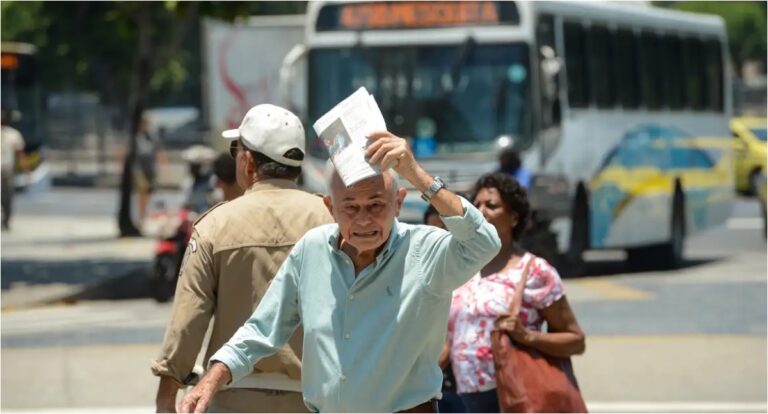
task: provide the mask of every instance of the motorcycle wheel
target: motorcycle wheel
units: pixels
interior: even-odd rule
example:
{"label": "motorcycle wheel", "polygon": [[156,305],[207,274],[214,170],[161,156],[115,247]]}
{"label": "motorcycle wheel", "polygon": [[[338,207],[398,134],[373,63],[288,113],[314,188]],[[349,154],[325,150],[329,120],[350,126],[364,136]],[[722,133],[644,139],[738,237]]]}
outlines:
{"label": "motorcycle wheel", "polygon": [[174,296],[177,278],[177,265],[175,255],[165,254],[156,257],[155,261],[152,290],[153,298],[158,302],[163,303],[167,302]]}

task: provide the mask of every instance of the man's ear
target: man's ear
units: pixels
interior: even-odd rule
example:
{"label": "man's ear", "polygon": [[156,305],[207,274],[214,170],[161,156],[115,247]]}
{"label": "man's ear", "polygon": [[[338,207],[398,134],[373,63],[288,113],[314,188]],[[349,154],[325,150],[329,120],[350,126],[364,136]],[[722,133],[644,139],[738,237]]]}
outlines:
{"label": "man's ear", "polygon": [[245,162],[246,173],[248,177],[252,177],[254,176],[256,172],[256,168],[255,161],[253,158],[253,156],[250,151],[244,150],[244,154],[246,162],[246,164]]}
{"label": "man's ear", "polygon": [[324,197],[323,195],[323,201],[325,205],[329,211],[331,215],[335,217],[334,214],[332,200],[330,196],[329,195],[325,195]]}
{"label": "man's ear", "polygon": [[396,216],[399,216],[400,211],[402,207],[404,200],[407,194],[407,190],[403,187],[402,187],[398,189],[396,196],[397,209],[397,213]]}

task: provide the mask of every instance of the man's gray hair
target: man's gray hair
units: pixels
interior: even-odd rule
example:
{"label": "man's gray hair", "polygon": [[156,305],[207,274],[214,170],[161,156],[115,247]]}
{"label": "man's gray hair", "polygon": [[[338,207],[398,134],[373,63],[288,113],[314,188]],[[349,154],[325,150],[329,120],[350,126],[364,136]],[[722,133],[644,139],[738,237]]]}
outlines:
{"label": "man's gray hair", "polygon": [[[331,195],[332,192],[333,182],[338,173],[335,167],[330,158],[329,158],[326,163],[324,174],[327,190],[327,194]],[[388,170],[382,173],[387,174],[392,178],[392,183],[393,193],[396,195],[400,187],[398,179],[397,174],[392,171]]]}

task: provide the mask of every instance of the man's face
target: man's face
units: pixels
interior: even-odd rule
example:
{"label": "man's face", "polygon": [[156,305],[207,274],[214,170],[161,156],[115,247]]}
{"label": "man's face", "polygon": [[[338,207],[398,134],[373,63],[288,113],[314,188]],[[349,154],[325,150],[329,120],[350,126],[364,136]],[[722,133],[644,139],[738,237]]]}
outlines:
{"label": "man's face", "polygon": [[359,182],[348,188],[343,183],[339,177],[335,175],[331,188],[331,196],[324,199],[327,206],[338,224],[343,240],[355,249],[359,253],[374,251],[383,245],[388,240],[393,222],[399,212],[407,191],[403,188],[398,189],[394,188],[394,181],[388,172]]}

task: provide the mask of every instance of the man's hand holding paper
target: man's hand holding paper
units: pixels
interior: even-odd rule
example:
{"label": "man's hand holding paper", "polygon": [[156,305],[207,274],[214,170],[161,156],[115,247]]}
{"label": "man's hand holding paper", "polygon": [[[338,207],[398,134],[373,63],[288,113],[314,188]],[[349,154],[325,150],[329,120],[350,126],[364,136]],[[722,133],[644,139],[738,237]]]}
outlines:
{"label": "man's hand holding paper", "polygon": [[361,87],[354,93],[341,102],[315,122],[313,126],[316,132],[326,146],[332,161],[345,185],[350,186],[356,182],[379,173],[378,167],[366,161],[365,150],[368,143],[367,136],[375,131],[386,130],[386,124],[373,96],[369,94],[365,88]]}

